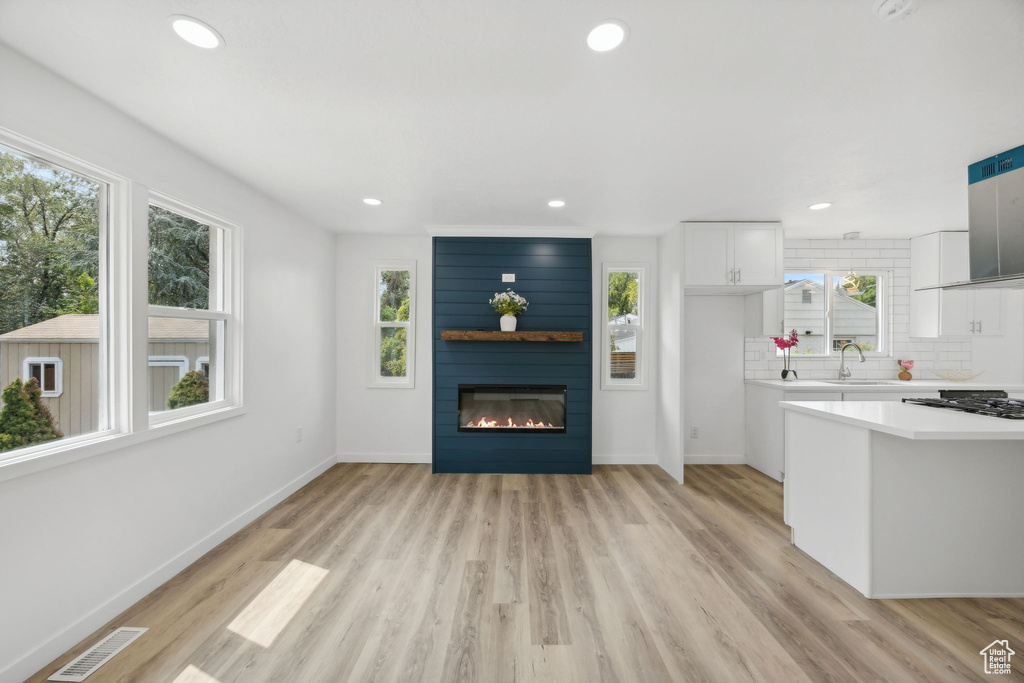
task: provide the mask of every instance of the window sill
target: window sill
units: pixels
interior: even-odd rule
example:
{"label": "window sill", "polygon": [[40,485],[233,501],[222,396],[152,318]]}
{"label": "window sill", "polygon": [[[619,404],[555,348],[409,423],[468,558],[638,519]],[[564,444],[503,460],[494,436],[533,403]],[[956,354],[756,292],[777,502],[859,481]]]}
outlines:
{"label": "window sill", "polygon": [[10,480],[136,445],[155,439],[246,414],[248,410],[242,406],[231,406],[151,426],[148,430],[134,433],[102,433],[75,438],[73,444],[63,440],[52,445],[44,444],[27,449],[0,462],[0,482]]}

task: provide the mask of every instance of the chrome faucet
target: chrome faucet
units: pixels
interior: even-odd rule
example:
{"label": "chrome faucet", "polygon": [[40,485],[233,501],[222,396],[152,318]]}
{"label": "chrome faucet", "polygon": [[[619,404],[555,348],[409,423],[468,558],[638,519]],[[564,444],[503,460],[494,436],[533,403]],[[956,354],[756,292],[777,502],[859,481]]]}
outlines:
{"label": "chrome faucet", "polygon": [[849,342],[842,346],[841,351],[841,361],[838,376],[839,380],[844,380],[850,377],[852,373],[845,365],[845,352],[847,348],[852,347],[856,348],[859,356],[859,362],[864,363],[866,360],[861,348],[857,343]]}

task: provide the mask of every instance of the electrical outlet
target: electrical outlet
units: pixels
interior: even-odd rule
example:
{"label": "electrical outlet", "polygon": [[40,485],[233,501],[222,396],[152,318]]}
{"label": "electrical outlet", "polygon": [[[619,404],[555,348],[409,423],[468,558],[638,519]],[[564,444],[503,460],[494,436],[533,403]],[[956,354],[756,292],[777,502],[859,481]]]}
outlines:
{"label": "electrical outlet", "polygon": [[298,426],[296,430],[296,442],[302,442],[303,438],[303,428],[302,426]]}
{"label": "electrical outlet", "polygon": [[695,439],[699,437],[699,428],[697,427],[692,427],[690,431],[690,437]]}

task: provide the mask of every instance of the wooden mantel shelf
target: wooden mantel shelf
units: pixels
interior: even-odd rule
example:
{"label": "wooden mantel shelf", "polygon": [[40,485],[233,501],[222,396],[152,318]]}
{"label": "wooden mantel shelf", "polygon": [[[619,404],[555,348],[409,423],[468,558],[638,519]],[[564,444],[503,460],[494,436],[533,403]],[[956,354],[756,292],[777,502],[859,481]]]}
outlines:
{"label": "wooden mantel shelf", "polygon": [[521,331],[507,332],[495,330],[441,330],[441,340],[458,341],[509,341],[532,342],[580,342],[584,340],[583,332],[565,331]]}

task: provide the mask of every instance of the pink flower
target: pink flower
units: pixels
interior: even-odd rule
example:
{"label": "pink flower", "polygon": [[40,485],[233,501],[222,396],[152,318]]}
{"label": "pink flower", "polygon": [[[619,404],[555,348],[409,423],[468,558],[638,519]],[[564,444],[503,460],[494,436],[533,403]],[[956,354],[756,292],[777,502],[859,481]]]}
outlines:
{"label": "pink flower", "polygon": [[898,363],[900,367],[907,371],[913,369],[914,365],[914,360],[899,360]]}

